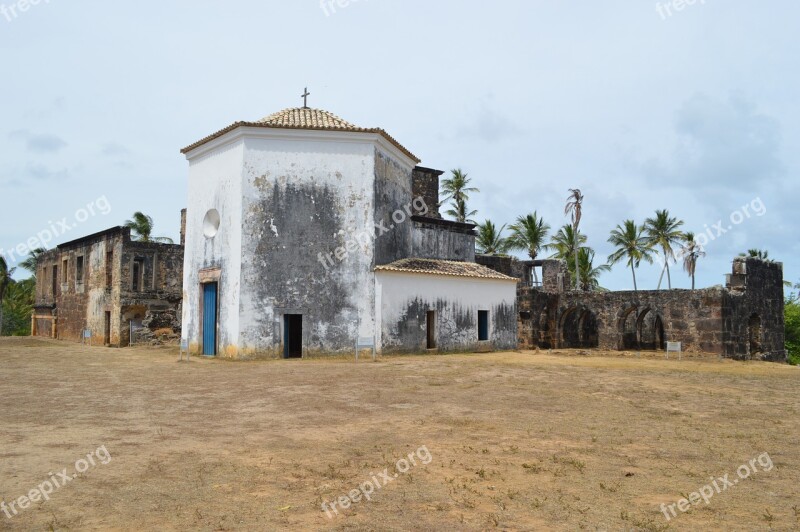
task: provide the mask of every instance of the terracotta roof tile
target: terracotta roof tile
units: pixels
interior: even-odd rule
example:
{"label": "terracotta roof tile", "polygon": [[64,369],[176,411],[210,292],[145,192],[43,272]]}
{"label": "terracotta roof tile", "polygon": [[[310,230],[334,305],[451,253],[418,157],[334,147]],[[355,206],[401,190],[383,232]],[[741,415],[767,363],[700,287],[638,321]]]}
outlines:
{"label": "terracotta roof tile", "polygon": [[439,275],[491,279],[510,281],[518,282],[516,278],[507,276],[482,265],[475,263],[430,259],[413,258],[405,258],[386,265],[377,266],[374,271],[385,271]]}
{"label": "terracotta roof tile", "polygon": [[402,145],[385,131],[379,128],[362,128],[344,120],[332,113],[323,110],[307,108],[289,108],[273,114],[254,122],[240,121],[214,133],[181,150],[181,153],[185,154],[240,127],[256,127],[313,130],[354,132],[361,133],[375,133],[382,136],[406,155],[418,163],[420,159]]}

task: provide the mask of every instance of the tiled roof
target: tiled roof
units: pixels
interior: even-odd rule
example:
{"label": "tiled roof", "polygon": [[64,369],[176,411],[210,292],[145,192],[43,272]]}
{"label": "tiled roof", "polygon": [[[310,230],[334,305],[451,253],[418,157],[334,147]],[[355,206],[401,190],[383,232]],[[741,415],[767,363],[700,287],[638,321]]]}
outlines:
{"label": "tiled roof", "polygon": [[516,278],[510,277],[479,264],[475,263],[461,262],[431,259],[411,258],[405,258],[386,265],[377,266],[374,271],[385,271],[439,275],[503,280],[518,282]]}
{"label": "tiled roof", "polygon": [[354,131],[362,131],[363,129],[356,126],[327,111],[309,108],[289,108],[273,114],[258,121],[259,123],[282,127],[307,128],[340,129]]}
{"label": "tiled roof", "polygon": [[418,163],[420,159],[403,146],[385,131],[379,128],[362,128],[344,120],[332,113],[323,110],[307,108],[291,108],[275,113],[255,122],[240,121],[212,134],[181,150],[181,153],[185,154],[240,127],[257,127],[348,132],[367,133],[375,133],[382,136],[406,155]]}

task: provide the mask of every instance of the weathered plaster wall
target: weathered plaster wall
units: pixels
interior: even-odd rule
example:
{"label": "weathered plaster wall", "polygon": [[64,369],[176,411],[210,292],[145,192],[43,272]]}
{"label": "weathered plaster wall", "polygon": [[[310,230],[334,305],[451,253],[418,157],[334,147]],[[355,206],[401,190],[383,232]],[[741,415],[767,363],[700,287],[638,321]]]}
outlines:
{"label": "weathered plaster wall", "polygon": [[352,351],[355,337],[374,330],[373,266],[375,149],[369,142],[343,144],[325,141],[298,141],[248,138],[245,151],[241,327],[238,356],[282,356],[284,314],[303,314],[303,356]]}
{"label": "weathered plaster wall", "polygon": [[[516,301],[516,282],[485,279],[381,271],[376,273],[376,304],[379,309],[379,322],[377,343],[382,353],[423,352],[427,348],[426,315],[428,311],[436,311],[436,329],[437,347],[439,351],[466,351],[486,348],[503,349],[515,349],[517,344]],[[489,310],[489,344],[483,347],[478,341],[478,310]]]}
{"label": "weathered plaster wall", "polygon": [[[221,354],[228,346],[237,347],[239,339],[239,323],[241,260],[242,252],[242,166],[244,158],[244,142],[238,141],[217,147],[210,151],[189,156],[188,200],[185,235],[185,254],[183,281],[183,337],[189,340],[191,352],[198,353],[202,349],[201,326],[201,293],[200,270],[219,267],[220,274],[218,302],[219,320],[217,339]],[[215,237],[206,237],[204,233],[204,219],[209,209],[217,209],[220,216],[220,225]]]}
{"label": "weathered plaster wall", "polygon": [[411,248],[409,256],[421,258],[425,258],[469,262],[475,262],[475,232],[466,225],[443,221],[415,219],[412,221]]}
{"label": "weathered plaster wall", "polygon": [[412,244],[411,240],[413,207],[412,182],[412,169],[379,150],[375,150],[374,209],[374,220],[384,228],[378,230],[375,245],[375,265],[384,265],[412,255]]}

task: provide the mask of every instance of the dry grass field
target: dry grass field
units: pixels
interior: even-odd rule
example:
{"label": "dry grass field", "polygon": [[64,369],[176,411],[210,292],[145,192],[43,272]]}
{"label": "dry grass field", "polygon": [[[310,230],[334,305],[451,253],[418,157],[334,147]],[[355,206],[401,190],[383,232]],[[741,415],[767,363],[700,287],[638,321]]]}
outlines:
{"label": "dry grass field", "polygon": [[[482,530],[498,528],[508,530],[800,530],[800,460],[800,369],[776,364],[737,362],[699,357],[679,361],[602,352],[529,352],[389,358],[378,361],[327,360],[238,363],[203,359],[179,364],[174,350],[85,348],[74,344],[26,339],[0,340],[0,500],[17,504],[11,518],[0,512],[0,530]],[[667,521],[659,505],[674,503],[725,475],[739,481]],[[70,479],[77,469],[87,469],[43,499],[20,506],[19,498],[65,470]],[[357,491],[357,502],[339,501],[330,519],[321,505],[378,482],[368,501]],[[748,463],[757,471],[740,480],[736,468]],[[75,463],[100,447],[93,462]]]}

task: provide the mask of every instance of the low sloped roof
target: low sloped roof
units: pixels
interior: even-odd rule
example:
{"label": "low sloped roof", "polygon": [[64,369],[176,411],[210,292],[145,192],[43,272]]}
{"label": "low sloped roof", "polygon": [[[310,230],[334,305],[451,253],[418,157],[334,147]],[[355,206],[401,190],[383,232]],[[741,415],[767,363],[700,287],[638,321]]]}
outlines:
{"label": "low sloped roof", "polygon": [[376,266],[375,271],[382,271],[425,274],[501,280],[518,282],[518,279],[503,274],[477,263],[417,258],[405,258],[386,265]]}

